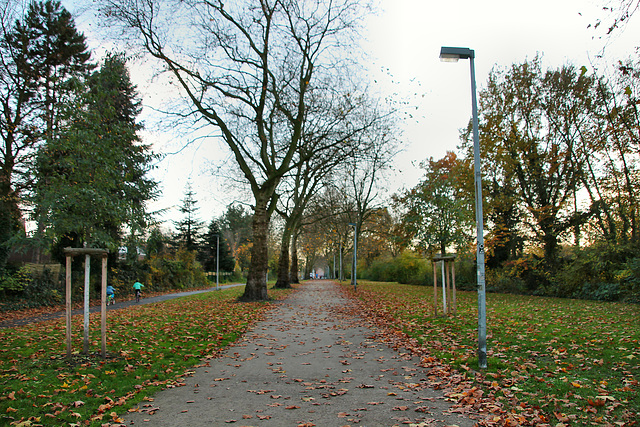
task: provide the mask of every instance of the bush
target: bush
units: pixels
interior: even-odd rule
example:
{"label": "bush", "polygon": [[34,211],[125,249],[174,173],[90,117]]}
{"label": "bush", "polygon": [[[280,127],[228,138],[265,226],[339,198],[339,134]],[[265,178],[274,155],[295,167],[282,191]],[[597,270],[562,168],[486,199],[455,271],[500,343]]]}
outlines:
{"label": "bush", "polygon": [[[457,256],[455,263],[456,287],[461,290],[477,290],[477,266],[475,258],[476,256],[475,252],[459,252]],[[485,275],[486,277],[486,270]]]}
{"label": "bush", "polygon": [[386,256],[378,258],[372,262],[370,266],[361,273],[363,278],[376,281],[391,282],[397,282],[405,284],[423,285],[428,284],[433,284],[431,262],[413,252],[406,251],[396,257]]}
{"label": "bush", "polygon": [[514,274],[511,268],[507,265],[500,268],[491,269],[486,271],[486,288],[487,292],[505,293],[522,294],[526,293],[526,284],[523,279]]}
{"label": "bush", "polygon": [[181,289],[206,286],[208,282],[203,269],[200,264],[196,261],[196,252],[181,248],[173,254],[164,254],[152,255],[148,262],[150,267],[149,271],[146,275],[145,284],[148,288],[152,287],[157,290]]}
{"label": "bush", "polygon": [[615,301],[623,299],[630,300],[638,300],[640,264],[635,248],[629,245],[613,245],[605,243],[601,243],[583,248],[572,248],[569,254],[563,261],[560,268],[553,277],[549,293],[554,296],[607,301]]}
{"label": "bush", "polygon": [[33,269],[33,266],[27,265],[16,270],[6,269],[0,280],[0,294],[3,300],[2,306],[2,310],[14,310],[26,308],[35,308],[59,304],[62,302],[61,287],[59,279],[55,273],[50,269],[45,267],[40,271]]}
{"label": "bush", "polygon": [[[424,285],[433,286],[433,268],[431,258],[426,258],[415,252],[410,251],[406,251],[396,257],[388,255],[384,255],[374,260],[369,267],[359,272],[363,279],[385,282],[396,282],[405,284]],[[456,288],[463,290],[474,290],[476,286],[476,273],[475,254],[459,253],[455,262],[455,266]],[[438,270],[438,282],[441,282],[440,270]]]}
{"label": "bush", "polygon": [[574,292],[573,297],[581,299],[604,301],[618,301],[622,295],[620,283],[584,283],[580,291]]}
{"label": "bush", "polygon": [[640,303],[640,257],[634,257],[624,264],[624,269],[619,272],[621,287],[621,291],[624,299],[629,302]]}
{"label": "bush", "polygon": [[0,277],[0,293],[6,296],[14,295],[26,289],[31,282],[32,278],[30,273],[26,267],[23,267],[15,271],[8,269],[3,271]]}

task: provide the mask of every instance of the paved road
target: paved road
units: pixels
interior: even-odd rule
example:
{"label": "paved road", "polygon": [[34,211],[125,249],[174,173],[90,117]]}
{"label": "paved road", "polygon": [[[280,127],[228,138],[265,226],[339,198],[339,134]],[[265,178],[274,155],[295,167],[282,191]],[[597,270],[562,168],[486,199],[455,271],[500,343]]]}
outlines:
{"label": "paved road", "polygon": [[164,427],[185,426],[196,427],[229,425],[244,426],[384,426],[407,425],[432,426],[474,426],[474,420],[447,411],[451,408],[441,393],[430,388],[429,373],[407,354],[399,353],[376,339],[374,330],[370,328],[365,320],[354,316],[350,301],[333,281],[309,281],[281,303],[277,302],[265,321],[260,322],[239,341],[224,352],[221,357],[207,360],[179,385],[154,394],[152,401],[144,401],[133,412],[122,415],[125,426],[144,426]]}
{"label": "paved road", "polygon": [[[135,305],[146,304],[168,300],[184,296],[207,292],[215,291],[217,288],[209,288],[209,289],[167,294],[146,298],[143,297],[138,304],[133,300],[121,301],[107,307],[107,310],[115,310]],[[0,322],[0,328],[5,328],[21,326],[32,323],[35,323],[64,317],[65,313],[64,311],[54,313],[46,314],[38,316]],[[220,285],[219,288],[224,289],[237,286],[244,286],[244,284],[230,284],[228,285]],[[100,312],[100,305],[90,307],[90,313]],[[71,315],[78,315],[83,314],[83,309],[73,309]]]}

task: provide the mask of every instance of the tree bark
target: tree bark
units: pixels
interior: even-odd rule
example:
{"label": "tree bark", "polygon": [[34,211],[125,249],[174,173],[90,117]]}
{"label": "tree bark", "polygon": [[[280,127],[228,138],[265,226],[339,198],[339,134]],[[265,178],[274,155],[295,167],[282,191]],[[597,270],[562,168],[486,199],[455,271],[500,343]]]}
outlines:
{"label": "tree bark", "polygon": [[290,276],[289,267],[290,269],[289,256],[290,249],[291,233],[289,227],[286,227],[283,233],[281,248],[280,258],[278,268],[278,277],[275,286],[277,288],[284,289],[291,288]]}
{"label": "tree bark", "polygon": [[290,274],[290,284],[296,284],[300,283],[298,272],[299,270],[298,264],[297,247],[297,238],[298,234],[294,233],[292,237],[291,246],[291,253]]}
{"label": "tree bark", "polygon": [[260,198],[256,197],[256,205],[254,209],[253,224],[253,245],[251,251],[251,260],[245,290],[243,295],[240,299],[243,301],[253,301],[268,300],[267,285],[266,276],[268,264],[268,236],[269,214],[267,206],[268,202],[268,198]]}
{"label": "tree bark", "polygon": [[0,171],[0,270],[4,269],[7,263],[10,253],[9,241],[14,234],[19,228],[19,224],[20,212],[17,203],[17,198],[11,187],[11,183],[10,172],[3,171]]}

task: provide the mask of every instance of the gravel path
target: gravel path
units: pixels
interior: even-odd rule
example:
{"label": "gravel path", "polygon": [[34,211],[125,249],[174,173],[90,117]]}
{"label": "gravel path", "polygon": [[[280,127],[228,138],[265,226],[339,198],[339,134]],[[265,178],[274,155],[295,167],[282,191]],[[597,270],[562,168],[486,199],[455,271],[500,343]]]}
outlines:
{"label": "gravel path", "polygon": [[342,296],[339,286],[331,281],[311,281],[302,286],[287,299],[277,303],[266,320],[260,322],[239,341],[218,358],[208,360],[177,386],[160,392],[123,417],[126,426],[217,426],[224,425],[247,426],[384,426],[407,425],[434,426],[474,426],[473,420],[448,411],[450,406],[441,393],[430,389],[426,370],[407,354],[398,353],[374,338],[375,334],[362,319],[343,314],[349,300]]}

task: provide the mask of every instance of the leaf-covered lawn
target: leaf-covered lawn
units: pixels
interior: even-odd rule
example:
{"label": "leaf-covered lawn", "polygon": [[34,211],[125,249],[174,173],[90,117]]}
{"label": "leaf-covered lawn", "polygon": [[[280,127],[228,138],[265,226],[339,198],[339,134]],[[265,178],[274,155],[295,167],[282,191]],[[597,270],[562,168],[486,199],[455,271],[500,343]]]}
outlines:
{"label": "leaf-covered lawn", "polygon": [[[118,421],[117,416],[163,387],[171,387],[181,383],[181,377],[204,358],[215,355],[245,332],[248,326],[262,317],[270,307],[270,303],[239,303],[235,300],[242,294],[244,287],[236,287],[224,291],[204,293],[160,303],[136,306],[108,312],[107,333],[107,360],[100,359],[100,314],[91,315],[91,351],[95,353],[89,356],[74,354],[72,365],[66,360],[65,331],[64,319],[46,322],[13,329],[0,329],[0,425],[19,425],[23,426],[98,425],[108,422]],[[73,348],[76,353],[82,350],[82,316],[74,316],[73,321]],[[287,291],[269,290],[272,297],[282,297]]]}
{"label": "leaf-covered lawn", "polygon": [[[361,281],[358,285],[357,296],[363,303],[364,314],[387,326],[399,329],[407,335],[398,345],[405,345],[420,353],[424,364],[433,367],[434,381],[450,391],[448,395],[462,406],[470,405],[495,415],[496,424],[557,424],[638,425],[640,416],[640,305],[496,294],[487,294],[488,369],[479,375],[477,365],[477,294],[473,292],[458,292],[458,312],[456,317],[433,317],[433,288],[392,283],[374,283]],[[343,286],[349,292],[354,292],[350,286]]]}

